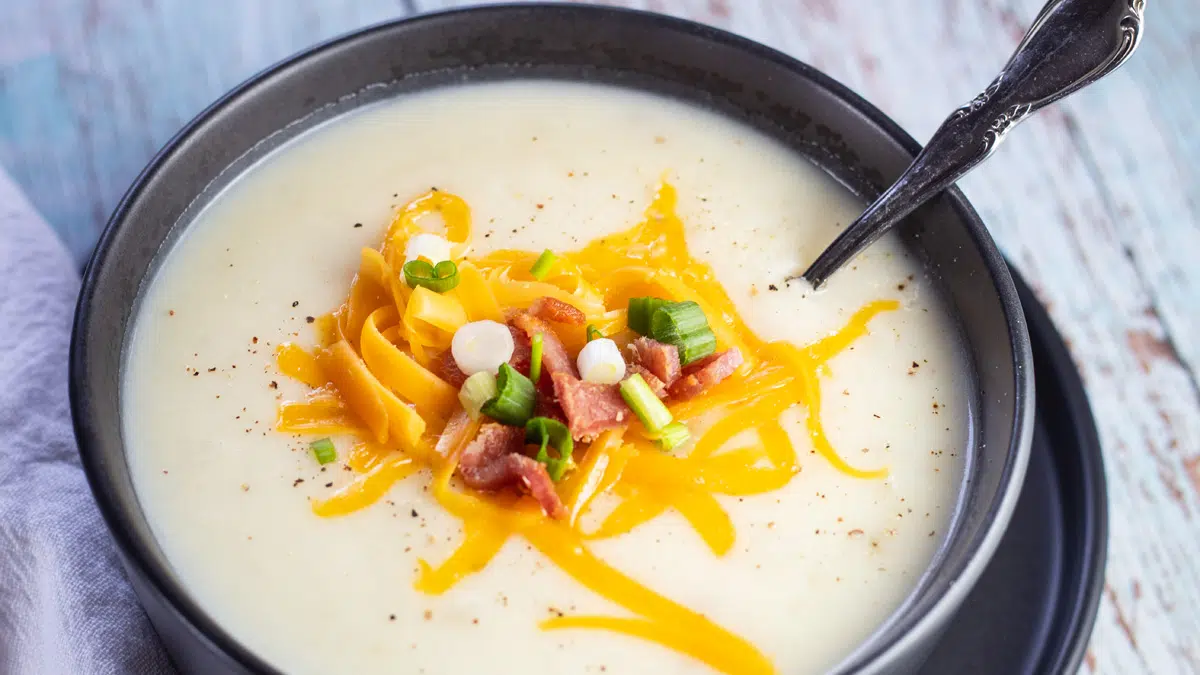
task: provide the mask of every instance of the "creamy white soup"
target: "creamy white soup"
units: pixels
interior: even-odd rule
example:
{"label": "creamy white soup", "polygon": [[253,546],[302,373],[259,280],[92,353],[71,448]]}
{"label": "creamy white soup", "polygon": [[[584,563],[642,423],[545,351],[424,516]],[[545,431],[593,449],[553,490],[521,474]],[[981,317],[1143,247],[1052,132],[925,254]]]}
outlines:
{"label": "creamy white soup", "polygon": [[[549,81],[454,86],[364,107],[304,134],[247,171],[201,211],[148,286],[126,355],[122,405],[126,445],[137,492],[155,535],[183,585],[205,611],[255,654],[288,673],[818,673],[835,666],[882,625],[911,592],[946,535],[957,499],[967,438],[969,386],[961,344],[922,267],[888,236],[816,291],[787,277],[800,271],[863,206],[849,192],[791,151],[746,126],[682,103],[614,88]],[[443,451],[437,408],[459,422],[466,417],[430,343],[445,347],[463,319],[486,314],[470,289],[488,288],[509,320],[549,283],[629,359],[624,292],[655,287],[674,308],[695,293],[721,355],[740,345],[736,369],[683,395],[671,387],[663,403],[688,438],[674,447],[634,415],[575,440],[574,464],[554,486],[566,509],[553,519],[521,480],[492,494],[438,474],[450,457],[465,458],[484,413]],[[348,375],[328,375],[332,342],[349,322],[344,357],[385,377],[365,349],[385,349],[395,362],[419,363],[444,382],[427,390],[451,393],[431,404],[424,387],[391,409],[384,428],[349,390]],[[460,286],[445,292],[411,287],[384,241],[395,220],[405,238],[422,229],[452,242]],[[546,343],[543,367],[574,369],[586,329],[567,321],[560,333],[571,364],[556,364]],[[294,417],[326,403],[347,427],[304,432]],[[372,319],[327,316],[346,302],[353,282]],[[685,269],[712,275],[679,288],[650,283]],[[553,387],[535,396],[567,416],[573,433],[579,420]],[[530,260],[551,250],[549,281],[530,277]],[[381,268],[394,279],[377,299],[365,288]],[[413,199],[442,211],[404,220]],[[625,262],[631,231],[651,242]],[[588,480],[607,488],[589,501],[578,496]],[[418,427],[405,446],[397,413]],[[327,437],[337,459],[318,463]],[[460,316],[447,329],[429,316]],[[280,349],[297,357],[288,373]],[[455,512],[453,499],[476,500]]]}

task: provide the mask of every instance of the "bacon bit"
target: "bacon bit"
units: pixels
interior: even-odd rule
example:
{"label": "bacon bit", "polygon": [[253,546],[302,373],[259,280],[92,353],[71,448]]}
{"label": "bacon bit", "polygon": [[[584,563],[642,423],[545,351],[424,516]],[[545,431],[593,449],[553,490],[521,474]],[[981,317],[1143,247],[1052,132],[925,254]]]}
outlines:
{"label": "bacon bit", "polygon": [[590,441],[604,431],[621,427],[631,418],[633,413],[620,395],[618,385],[587,382],[563,373],[555,373],[553,377],[554,390],[569,422],[572,437],[576,440]]}
{"label": "bacon bit", "polygon": [[627,374],[631,375],[635,373],[641,375],[643,379],[658,398],[662,399],[667,396],[667,389],[665,384],[653,373],[645,367],[637,363],[629,363]]}
{"label": "bacon bit", "polygon": [[681,369],[678,349],[673,345],[665,344],[646,337],[639,337],[631,343],[629,347],[634,363],[642,366],[653,374],[664,386],[669,387],[680,377]]}
{"label": "bacon bit", "polygon": [[536,461],[520,453],[524,444],[524,429],[517,427],[506,426],[495,423],[488,423],[481,426],[476,438],[464,449],[458,465],[458,472],[466,486],[477,490],[494,491],[512,485],[520,484],[529,491],[548,516],[558,519],[565,517],[566,511],[544,466]]}
{"label": "bacon bit", "polygon": [[534,415],[554,419],[565,424],[569,423],[562,408],[553,397],[539,391],[537,395]]}
{"label": "bacon bit", "polygon": [[735,347],[718,354],[711,355],[693,364],[686,369],[679,380],[669,387],[669,392],[672,397],[678,399],[686,399],[691,398],[702,393],[731,375],[744,361],[739,349]]}
{"label": "bacon bit", "polygon": [[468,377],[458,367],[454,359],[450,350],[447,350],[438,357],[433,360],[431,364],[433,373],[454,387],[460,388]]}
{"label": "bacon bit", "polygon": [[495,470],[495,461],[506,454],[517,453],[523,448],[524,438],[524,429],[490,422],[481,426],[476,436],[464,450],[459,462],[458,469],[464,481],[469,487],[482,490],[494,490],[504,486],[508,481]]}
{"label": "bacon bit", "polygon": [[546,322],[526,312],[521,312],[513,316],[512,324],[525,333],[527,341],[540,332],[543,336],[542,366],[544,375],[542,379],[547,380],[546,375],[552,376],[559,373],[569,375],[575,379],[580,378],[574,361],[567,352],[561,341],[556,334]]}
{"label": "bacon bit", "polygon": [[512,367],[523,374],[528,375],[530,370],[531,362],[531,345],[530,338],[525,335],[524,332],[510,325],[508,327],[513,339],[514,345],[513,355],[508,362]]}
{"label": "bacon bit", "polygon": [[583,325],[586,321],[586,316],[581,310],[567,303],[552,297],[544,296],[534,301],[528,311],[535,316],[544,320],[575,325]]}

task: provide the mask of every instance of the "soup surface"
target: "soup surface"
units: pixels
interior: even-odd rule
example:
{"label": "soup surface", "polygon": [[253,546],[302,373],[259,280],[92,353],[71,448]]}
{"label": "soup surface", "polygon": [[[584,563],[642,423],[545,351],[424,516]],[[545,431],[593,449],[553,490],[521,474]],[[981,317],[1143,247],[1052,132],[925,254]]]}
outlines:
{"label": "soup surface", "polygon": [[[122,404],[126,441],[137,492],[156,536],[182,582],[201,606],[247,647],[283,671],[295,673],[706,673],[714,666],[657,642],[603,629],[539,629],[543,620],[574,616],[631,616],[630,612],[584,586],[526,540],[511,536],[490,563],[438,595],[414,588],[423,561],[438,566],[463,542],[463,526],[433,499],[426,470],[396,483],[378,502],[342,517],[318,517],[312,508],[357,478],[342,461],[319,466],[304,436],[276,431],[279,402],[303,397],[309,388],[280,374],[275,353],[280,344],[317,345],[316,320],[344,302],[364,247],[377,247],[398,207],[433,188],[459,195],[472,209],[471,258],[502,249],[573,251],[641,222],[663,179],[673,186],[690,256],[707,264],[756,338],[804,347],[845,328],[860,309],[878,301],[899,301],[820,369],[821,418],[827,438],[842,460],[861,469],[886,469],[886,477],[861,479],[840,471],[814,448],[802,400],[779,417],[799,459],[797,473],[779,489],[751,496],[716,496],[737,534],[719,556],[675,508],[624,534],[587,542],[590,552],[630,578],[750,643],[781,673],[822,672],[844,658],[885,621],[914,587],[943,539],[955,507],[967,437],[969,381],[957,335],[920,267],[890,236],[877,243],[818,292],[785,278],[803,268],[862,205],[843,188],[775,141],[722,117],[659,97],[592,85],[516,82],[448,88],[366,107],[307,133],[255,166],[211,202],[171,251],[147,289],[128,350]],[[350,446],[336,438],[341,458]]]}

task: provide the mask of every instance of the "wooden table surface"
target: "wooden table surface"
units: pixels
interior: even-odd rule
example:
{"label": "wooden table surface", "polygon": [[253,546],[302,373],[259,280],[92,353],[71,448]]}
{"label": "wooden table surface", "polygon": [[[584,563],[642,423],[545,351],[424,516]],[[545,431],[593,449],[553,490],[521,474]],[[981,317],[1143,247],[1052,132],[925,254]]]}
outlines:
{"label": "wooden table surface", "polygon": [[[1200,329],[1200,17],[1193,0],[1152,0],[1146,11],[1146,38],[1130,62],[1110,78],[1029,120],[1012,134],[994,157],[962,184],[1003,249],[1037,291],[1068,341],[1086,382],[1104,446],[1110,493],[1111,537],[1105,594],[1083,673],[1200,673]],[[458,3],[433,0],[208,0],[3,0],[0,4],[0,165],[14,177],[82,261],[122,192],[157,148],[206,104],[255,71],[309,44],[369,23]],[[975,95],[997,73],[1043,0],[635,0],[621,4],[675,14],[729,29],[792,54],[839,79],[883,109],[918,139],[927,139],[949,110]]]}

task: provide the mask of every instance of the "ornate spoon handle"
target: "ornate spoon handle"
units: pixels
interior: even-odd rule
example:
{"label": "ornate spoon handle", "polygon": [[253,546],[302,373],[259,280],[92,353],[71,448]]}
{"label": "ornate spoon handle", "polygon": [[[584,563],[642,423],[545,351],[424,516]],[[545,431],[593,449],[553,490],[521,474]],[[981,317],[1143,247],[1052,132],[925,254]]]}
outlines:
{"label": "ornate spoon handle", "polygon": [[1003,70],[981,94],[952,113],[942,124],[902,176],[831,243],[802,275],[817,287],[837,269],[923,203],[943,191],[989,156],[1012,127],[1034,112],[1094,82],[1120,66],[1136,48],[1141,40],[1144,0],[1051,0],[1042,10]]}

